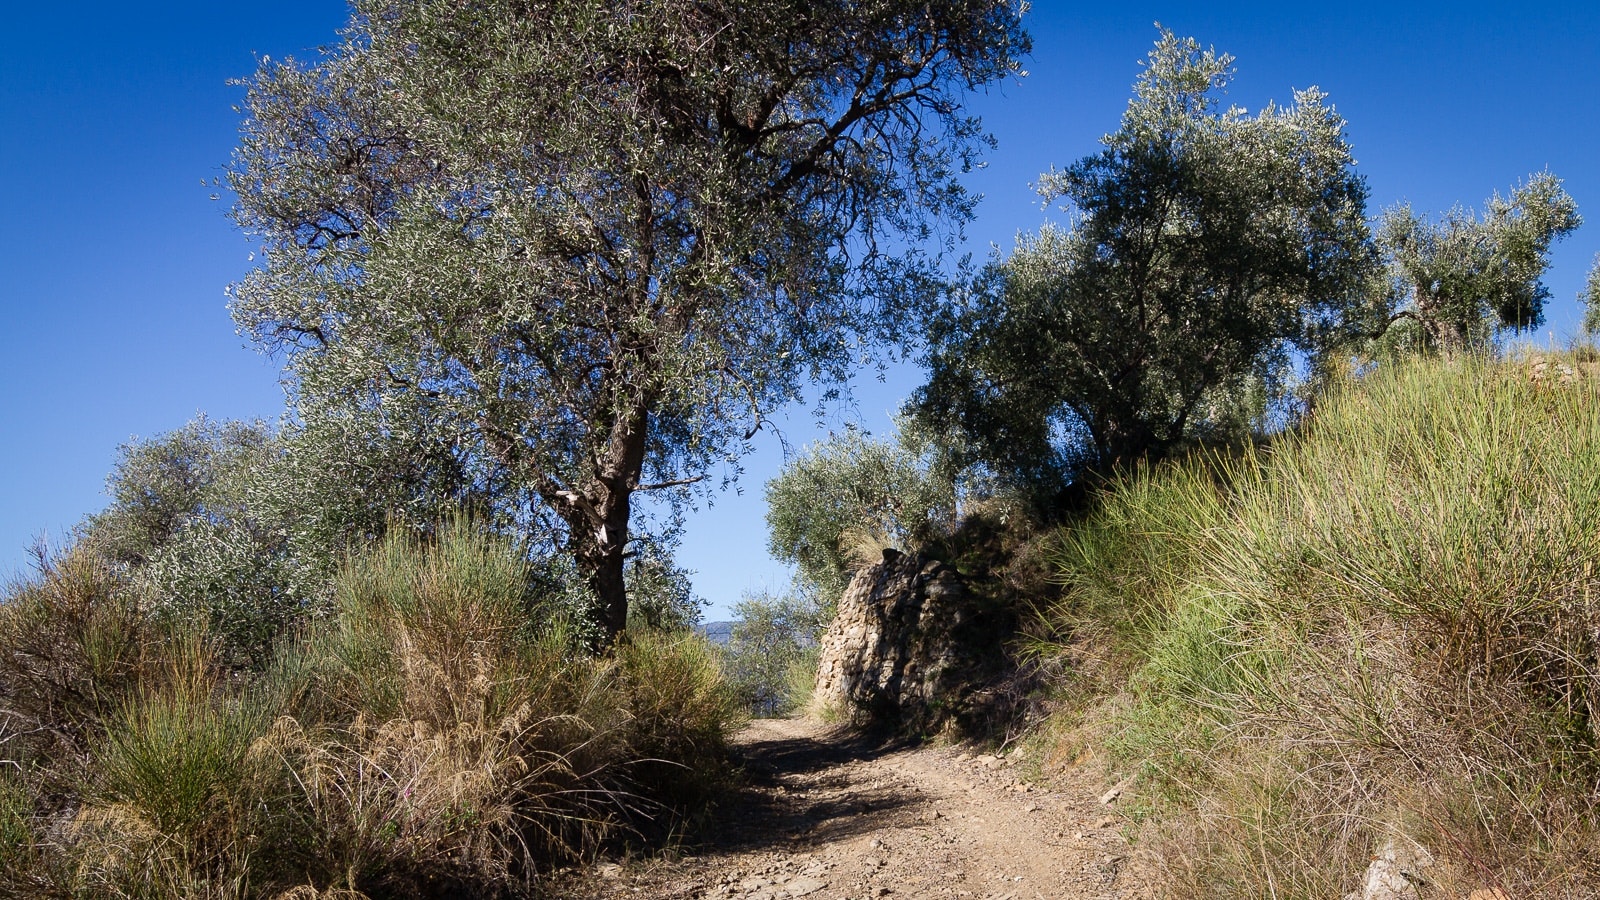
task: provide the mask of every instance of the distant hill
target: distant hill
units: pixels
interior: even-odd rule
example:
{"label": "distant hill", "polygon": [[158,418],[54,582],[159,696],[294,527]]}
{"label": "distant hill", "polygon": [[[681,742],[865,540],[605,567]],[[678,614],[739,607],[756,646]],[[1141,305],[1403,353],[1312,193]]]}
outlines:
{"label": "distant hill", "polygon": [[714,644],[721,646],[727,645],[731,640],[731,631],[735,623],[731,621],[720,621],[716,622],[701,623],[696,629],[704,635]]}

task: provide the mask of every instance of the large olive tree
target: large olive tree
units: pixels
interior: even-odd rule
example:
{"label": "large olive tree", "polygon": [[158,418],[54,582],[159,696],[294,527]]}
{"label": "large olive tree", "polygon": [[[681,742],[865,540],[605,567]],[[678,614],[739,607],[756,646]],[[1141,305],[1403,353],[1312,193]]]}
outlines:
{"label": "large olive tree", "polygon": [[932,233],[957,234],[973,205],[956,180],[984,142],[976,121],[962,114],[961,93],[1013,73],[1028,44],[1016,8],[1002,0],[358,0],[344,41],[311,64],[266,61],[248,84],[247,117],[231,174],[237,220],[265,243],[265,264],[233,289],[238,324],[266,347],[288,354],[298,391],[372,405],[396,402],[420,409],[482,469],[480,480],[563,539],[599,600],[598,621],[611,634],[624,627],[631,499],[637,492],[682,489],[737,458],[768,410],[795,397],[808,379],[839,379],[898,333],[931,284],[931,261],[915,248]]}
{"label": "large olive tree", "polygon": [[1119,129],[1105,138],[1103,150],[1041,180],[1044,194],[1063,200],[1073,215],[1070,228],[1049,227],[1022,242],[1011,257],[991,264],[931,328],[931,378],[913,404],[921,420],[962,432],[977,458],[1035,488],[1059,487],[1083,468],[1108,468],[1166,452],[1183,440],[1234,424],[1297,347],[1315,353],[1372,314],[1365,301],[1375,259],[1365,221],[1366,186],[1355,171],[1342,120],[1315,89],[1297,93],[1292,104],[1252,114],[1219,105],[1219,94],[1231,75],[1231,59],[1164,31],[1148,59]]}

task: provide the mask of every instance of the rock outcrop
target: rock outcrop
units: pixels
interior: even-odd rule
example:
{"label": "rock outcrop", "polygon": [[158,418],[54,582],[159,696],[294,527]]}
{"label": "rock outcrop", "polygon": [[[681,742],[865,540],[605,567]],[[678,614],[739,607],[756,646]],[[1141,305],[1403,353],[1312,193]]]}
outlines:
{"label": "rock outcrop", "polygon": [[884,561],[858,572],[840,600],[836,617],[822,640],[818,675],[812,703],[815,709],[845,714],[857,725],[884,726],[907,732],[929,733],[960,724],[972,695],[1006,666],[1001,640],[1011,631],[1007,615],[991,609],[964,584],[956,569],[922,555],[884,550]]}

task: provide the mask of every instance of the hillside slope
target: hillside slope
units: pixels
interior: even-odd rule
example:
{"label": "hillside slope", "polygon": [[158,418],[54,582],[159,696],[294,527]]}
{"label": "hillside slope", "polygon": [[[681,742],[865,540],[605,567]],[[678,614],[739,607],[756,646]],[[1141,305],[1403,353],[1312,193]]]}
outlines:
{"label": "hillside slope", "polygon": [[1057,756],[1083,745],[1104,748],[1151,799],[1144,812],[1175,896],[1339,897],[1364,891],[1373,859],[1401,846],[1419,859],[1398,896],[1600,897],[1600,664],[1600,390],[1590,353],[1497,361],[1467,358],[1396,363],[1339,387],[1298,431],[1240,453],[1199,455],[1124,478],[1102,493],[1092,514],[1057,535],[1056,565],[1066,581],[1065,599],[1047,617],[1062,643],[1039,651],[1078,661],[1051,731]]}

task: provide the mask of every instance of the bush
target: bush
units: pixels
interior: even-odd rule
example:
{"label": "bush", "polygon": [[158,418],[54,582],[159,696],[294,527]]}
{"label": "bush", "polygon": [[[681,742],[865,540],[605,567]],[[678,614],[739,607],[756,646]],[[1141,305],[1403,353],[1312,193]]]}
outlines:
{"label": "bush", "polygon": [[415,891],[420,884],[502,886],[530,879],[537,861],[578,854],[616,824],[603,803],[613,791],[606,776],[626,755],[624,703],[607,663],[576,656],[530,594],[530,564],[516,546],[465,520],[441,526],[430,541],[394,532],[370,553],[352,561],[335,585],[336,620],[314,631],[273,671],[273,684],[287,712],[255,751],[274,771],[283,815],[270,824],[284,869],[306,871],[314,884],[368,892]]}
{"label": "bush", "polygon": [[220,686],[215,659],[202,637],[178,638],[163,661],[161,677],[147,682],[107,720],[104,735],[95,743],[82,806],[72,820],[69,854],[76,862],[76,883],[92,892],[136,896],[214,895],[221,885],[233,892],[244,876],[246,858],[251,850],[247,823],[253,810],[249,749],[267,724],[263,709],[249,697],[231,696]]}
{"label": "bush", "polygon": [[627,768],[628,781],[669,815],[650,829],[657,834],[673,826],[677,810],[693,810],[715,793],[718,784],[727,774],[727,739],[746,720],[746,712],[723,676],[717,650],[702,636],[689,632],[667,633],[651,630],[631,631],[617,652],[620,675],[626,687],[628,708],[627,740],[633,762]]}
{"label": "bush", "polygon": [[38,865],[39,850],[34,828],[34,793],[14,767],[0,766],[0,897],[21,897],[38,896],[41,885],[33,873]]}
{"label": "bush", "polygon": [[215,686],[199,678],[164,689],[151,690],[116,712],[93,755],[94,780],[88,792],[94,805],[115,810],[118,822],[134,831],[152,830],[174,841],[186,851],[198,852],[227,832],[249,803],[240,792],[248,788],[246,760],[248,750],[265,726],[258,709],[244,700],[214,696]]}
{"label": "bush", "polygon": [[276,430],[261,422],[216,422],[202,417],[175,431],[124,445],[108,482],[111,504],[79,525],[80,549],[102,557],[142,592],[145,605],[177,621],[207,620],[232,665],[259,669],[269,661],[276,640],[308,617],[328,613],[328,589],[344,558],[383,536],[393,521],[420,531],[460,506],[479,504],[445,441],[430,440],[425,429],[396,427],[409,410],[356,411],[301,403],[299,420]]}
{"label": "bush", "polygon": [[50,756],[80,752],[86,740],[149,672],[153,646],[161,639],[157,628],[147,621],[127,584],[96,556],[74,549],[55,559],[41,553],[36,576],[10,588],[0,607],[0,711],[6,716],[6,750],[13,761],[28,759],[30,751]]}
{"label": "bush", "polygon": [[748,595],[733,608],[736,618],[724,654],[731,683],[745,709],[755,716],[776,716],[786,714],[806,703],[815,681],[819,642],[829,618],[829,610],[804,593],[792,592],[776,596],[765,593]]}
{"label": "bush", "polygon": [[469,893],[527,883],[547,861],[583,854],[611,835],[670,820],[720,767],[726,735],[737,717],[714,661],[704,643],[642,628],[620,646],[615,659],[590,658],[578,649],[559,607],[552,610],[531,594],[532,570],[522,550],[469,521],[442,525],[429,541],[392,534],[377,549],[351,563],[336,585],[337,619],[308,638],[275,672],[275,683],[299,718],[283,717],[256,751],[273,762],[288,816],[273,827],[295,868],[313,873],[313,882],[368,892],[415,891],[419,885],[453,885]]}

